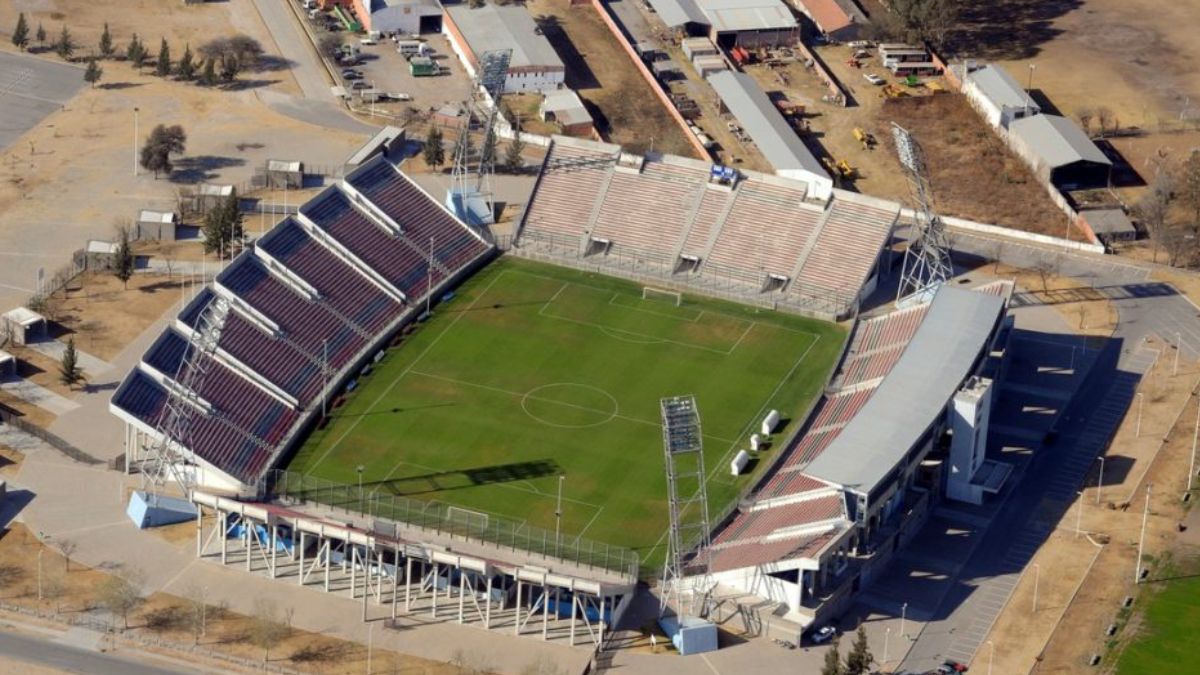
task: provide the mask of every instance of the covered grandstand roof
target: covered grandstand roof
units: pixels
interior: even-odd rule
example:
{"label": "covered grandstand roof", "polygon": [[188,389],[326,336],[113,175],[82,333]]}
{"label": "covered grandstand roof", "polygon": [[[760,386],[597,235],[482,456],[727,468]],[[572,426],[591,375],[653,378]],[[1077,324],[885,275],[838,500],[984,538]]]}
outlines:
{"label": "covered grandstand roof", "polygon": [[750,75],[729,70],[709,75],[708,79],[724,105],[736,119],[776,171],[803,171],[829,180],[828,174],[820,162],[786,121],[775,106]]}
{"label": "covered grandstand roof", "polygon": [[805,473],[863,494],[869,493],[891,472],[943,411],[947,402],[970,374],[991,335],[1005,305],[1004,297],[943,286],[932,301],[928,313],[897,363],[866,404],[830,445],[805,468]]}

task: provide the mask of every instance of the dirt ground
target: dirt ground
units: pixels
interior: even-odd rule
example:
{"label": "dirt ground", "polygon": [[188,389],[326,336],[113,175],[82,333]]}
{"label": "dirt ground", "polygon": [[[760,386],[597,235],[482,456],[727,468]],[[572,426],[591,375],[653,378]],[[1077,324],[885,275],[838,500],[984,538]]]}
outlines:
{"label": "dirt ground", "polygon": [[[1146,345],[1163,353],[1138,389],[1144,396],[1140,437],[1138,433],[1138,403],[1136,398],[1105,457],[1105,470],[1101,486],[1098,462],[1085,479],[1081,497],[1064,511],[1062,504],[1044,503],[1039,511],[1046,518],[1059,517],[1057,533],[1047,541],[1032,561],[1040,566],[1038,613],[1032,614],[1032,566],[1028,568],[988,638],[996,645],[996,672],[1012,672],[1064,673],[1091,672],[1086,660],[1098,653],[1111,665],[1111,649],[1131,633],[1132,626],[1124,626],[1131,614],[1120,609],[1123,598],[1137,593],[1133,578],[1147,484],[1152,486],[1144,556],[1153,580],[1155,561],[1176,545],[1177,525],[1184,515],[1180,496],[1184,491],[1194,423],[1197,411],[1193,392],[1200,378],[1200,366],[1182,362],[1176,375],[1170,347],[1156,340]],[[980,649],[972,668],[987,668],[988,650]],[[1084,537],[1075,537],[1076,523],[1100,545],[1098,549]],[[1105,632],[1113,622],[1122,627],[1114,641],[1106,637]]]}
{"label": "dirt ground", "polygon": [[894,171],[900,172],[890,128],[893,121],[906,128],[922,146],[931,176],[936,210],[942,215],[959,217],[1057,237],[1066,237],[1067,216],[1053,204],[1045,190],[1022,161],[1009,151],[961,95],[944,94],[934,96],[904,97],[887,101],[882,107],[874,130],[880,146],[875,152],[884,154],[895,161]]}
{"label": "dirt ground", "polygon": [[[73,614],[90,614],[92,618],[107,621],[109,616],[100,606],[99,589],[110,574],[72,563],[68,572],[64,558],[55,547],[42,545],[23,525],[16,524],[0,534],[0,600],[29,609],[39,609],[63,620]],[[269,656],[271,663],[304,672],[336,674],[366,672],[367,646],[289,628],[288,634],[271,649]],[[150,637],[185,647],[193,643],[193,629],[189,622],[186,602],[180,597],[155,592],[129,615],[129,630],[122,635]],[[263,659],[263,650],[250,642],[251,619],[211,605],[207,611],[207,628],[199,643],[199,648],[255,661]],[[372,671],[377,672],[401,672],[416,675],[447,675],[463,671],[456,666],[377,649],[372,652]],[[160,652],[222,671],[230,670],[229,662],[205,665],[206,658],[191,652],[160,648]],[[42,568],[43,600],[39,602],[37,595],[39,557]],[[278,608],[281,622],[286,618],[285,608]],[[0,672],[6,665],[0,660]]]}
{"label": "dirt ground", "polygon": [[600,17],[590,5],[570,7],[565,0],[531,0],[525,5],[567,66],[566,85],[578,93],[588,106],[597,128],[606,139],[632,152],[642,153],[650,149],[652,137],[654,150],[695,158],[695,152],[682,129],[676,124]]}

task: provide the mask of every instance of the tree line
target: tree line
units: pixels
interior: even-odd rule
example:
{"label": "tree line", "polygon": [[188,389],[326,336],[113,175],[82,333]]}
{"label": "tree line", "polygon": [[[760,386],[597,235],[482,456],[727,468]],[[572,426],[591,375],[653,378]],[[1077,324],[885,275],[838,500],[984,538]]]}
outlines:
{"label": "tree line", "polygon": [[[194,53],[189,43],[185,44],[183,52],[177,60],[173,59],[170,46],[165,37],[160,38],[157,56],[152,56],[151,50],[135,32],[122,50],[114,40],[107,22],[96,46],[85,58],[88,63],[83,79],[94,87],[103,77],[103,69],[97,61],[123,59],[136,67],[140,74],[146,66],[153,66],[155,75],[187,82],[194,81],[203,86],[234,83],[242,72],[259,68],[265,51],[257,40],[242,34],[212,39],[199,46]],[[66,61],[76,60],[75,55],[81,48],[64,23],[54,41],[50,43],[45,29],[40,22],[31,36],[30,27],[24,13],[20,13],[11,38],[12,44],[22,51],[27,50],[35,41],[39,49],[51,49]]]}
{"label": "tree line", "polygon": [[1154,262],[1158,262],[1159,251],[1166,251],[1168,264],[1172,266],[1193,266],[1200,263],[1200,150],[1194,149],[1181,162],[1173,163],[1166,157],[1160,155],[1148,191],[1136,204],[1133,211],[1151,240]]}

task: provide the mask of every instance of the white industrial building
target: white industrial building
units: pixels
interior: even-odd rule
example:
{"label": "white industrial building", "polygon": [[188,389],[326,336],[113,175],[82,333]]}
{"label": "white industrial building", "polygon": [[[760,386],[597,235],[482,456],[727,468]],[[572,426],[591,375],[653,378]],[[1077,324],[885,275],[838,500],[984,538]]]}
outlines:
{"label": "white industrial building", "polygon": [[668,26],[685,32],[708,35],[713,42],[724,48],[739,46],[748,48],[786,46],[795,44],[799,37],[799,24],[789,7],[781,0],[650,0],[651,5]]}
{"label": "white industrial building", "polygon": [[1032,100],[1030,93],[1023,89],[1010,74],[1001,67],[993,64],[967,73],[963,80],[962,90],[968,101],[980,112],[990,125],[1007,129],[1013,120],[1039,114],[1041,110],[1037,103]]}
{"label": "white industrial building", "polygon": [[808,182],[810,198],[825,200],[832,195],[833,181],[821,163],[789,124],[751,76],[740,72],[722,71],[709,76],[708,80],[721,100],[722,107],[737,120],[772,166],[777,175]]}
{"label": "white industrial building", "polygon": [[538,28],[529,13],[523,6],[486,4],[475,9],[463,4],[446,8],[443,27],[453,49],[470,75],[475,76],[481,55],[490,51],[511,50],[511,56],[504,88],[505,93],[558,90],[565,82],[565,67],[560,57]]}

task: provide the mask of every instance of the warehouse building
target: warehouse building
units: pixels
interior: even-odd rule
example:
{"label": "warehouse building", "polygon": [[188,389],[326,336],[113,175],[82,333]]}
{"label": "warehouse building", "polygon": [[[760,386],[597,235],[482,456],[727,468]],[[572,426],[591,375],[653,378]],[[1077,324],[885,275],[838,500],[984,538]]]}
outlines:
{"label": "warehouse building", "polygon": [[709,36],[715,44],[727,49],[737,46],[749,48],[770,47],[795,44],[799,38],[799,25],[788,6],[781,0],[650,0],[652,6],[669,27],[690,34]]}
{"label": "warehouse building", "polygon": [[1011,146],[1032,168],[1039,178],[1061,189],[1075,189],[1106,186],[1113,164],[1074,122],[1058,115],[1041,114],[1012,121],[1008,127]]}
{"label": "warehouse building", "polygon": [[721,107],[735,118],[775,170],[776,175],[808,182],[809,186],[808,196],[824,201],[832,194],[833,182],[819,160],[806,145],[751,76],[735,71],[723,71],[709,76],[708,80],[721,100]]}
{"label": "warehouse building", "polygon": [[462,61],[469,74],[475,76],[480,55],[490,51],[511,50],[512,54],[503,92],[550,91],[562,88],[565,78],[565,68],[563,62],[524,7],[487,4],[478,8],[459,5],[448,7],[445,13],[443,28],[449,38],[452,48]]}
{"label": "warehouse building", "polygon": [[1040,108],[1027,91],[1022,88],[1010,74],[998,65],[988,65],[982,68],[969,72],[964,79],[963,92],[967,99],[984,117],[994,127],[1008,128],[1013,120],[1039,114]]}
{"label": "warehouse building", "polygon": [[364,30],[411,35],[441,31],[443,10],[439,0],[352,0],[353,10]]}

